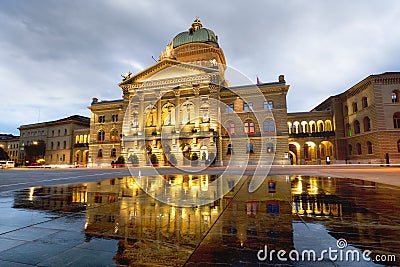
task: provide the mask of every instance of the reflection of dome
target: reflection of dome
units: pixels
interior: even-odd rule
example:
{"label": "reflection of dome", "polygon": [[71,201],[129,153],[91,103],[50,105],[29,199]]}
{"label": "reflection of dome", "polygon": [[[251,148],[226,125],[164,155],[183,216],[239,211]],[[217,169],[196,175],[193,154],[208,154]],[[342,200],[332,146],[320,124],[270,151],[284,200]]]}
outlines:
{"label": "reflection of dome", "polygon": [[214,43],[218,48],[218,42],[217,37],[213,31],[206,28],[203,28],[201,22],[196,17],[196,19],[193,23],[191,28],[187,31],[180,33],[174,37],[173,42],[173,48],[175,48],[182,45],[190,43],[198,43],[196,42],[203,43]]}

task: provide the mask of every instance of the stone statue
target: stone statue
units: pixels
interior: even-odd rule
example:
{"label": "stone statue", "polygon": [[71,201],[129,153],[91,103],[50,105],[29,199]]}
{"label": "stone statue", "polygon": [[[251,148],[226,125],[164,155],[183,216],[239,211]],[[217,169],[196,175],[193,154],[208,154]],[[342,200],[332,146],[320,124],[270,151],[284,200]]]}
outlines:
{"label": "stone statue", "polygon": [[167,58],[172,58],[172,56],[173,44],[171,43],[167,45],[166,46],[165,50],[161,53],[160,58],[160,60]]}
{"label": "stone statue", "polygon": [[129,70],[126,74],[125,72],[125,75],[121,75],[121,77],[123,78],[123,82],[124,81],[130,78],[132,74]]}

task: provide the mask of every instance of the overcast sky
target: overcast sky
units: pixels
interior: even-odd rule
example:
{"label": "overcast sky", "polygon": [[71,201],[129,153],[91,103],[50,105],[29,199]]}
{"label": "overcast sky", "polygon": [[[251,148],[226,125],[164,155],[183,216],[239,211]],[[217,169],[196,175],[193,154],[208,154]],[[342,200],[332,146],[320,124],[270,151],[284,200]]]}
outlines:
{"label": "overcast sky", "polygon": [[121,98],[121,90],[117,85],[121,80],[120,75],[129,70],[135,73],[153,64],[152,55],[156,58],[175,35],[188,29],[195,17],[199,16],[205,27],[213,30],[219,36],[219,44],[224,51],[228,66],[238,69],[254,83],[257,75],[263,83],[277,81],[279,74],[284,74],[290,89],[288,96],[288,108],[290,112],[310,110],[329,96],[342,92],[369,75],[390,71],[399,71],[400,45],[400,1],[309,1],[198,1],[128,1],[118,0],[18,1],[0,1],[0,132],[19,134],[17,127],[21,125],[62,118],[75,114],[90,116],[88,108],[93,97],[105,100]]}

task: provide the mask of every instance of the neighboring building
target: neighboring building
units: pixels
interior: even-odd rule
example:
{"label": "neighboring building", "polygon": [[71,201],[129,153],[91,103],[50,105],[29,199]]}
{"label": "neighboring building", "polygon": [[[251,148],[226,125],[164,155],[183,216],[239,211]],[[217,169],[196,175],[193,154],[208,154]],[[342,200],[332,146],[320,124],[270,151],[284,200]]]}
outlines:
{"label": "neighboring building", "polygon": [[122,124],[127,103],[122,100],[108,101],[103,101],[99,102],[97,98],[93,98],[92,105],[89,107],[91,111],[90,122],[90,138],[88,163],[93,163],[111,166],[111,162],[116,160],[119,155],[121,155],[121,142]]}
{"label": "neighboring building", "polygon": [[214,32],[203,27],[201,22],[197,18],[189,30],[181,33],[174,37],[171,43],[167,45],[158,62],[146,69],[132,76],[129,72],[119,85],[123,92],[123,99],[111,101],[99,101],[95,97],[89,109],[91,110],[90,143],[90,159],[96,165],[108,165],[121,154],[127,159],[136,154],[141,165],[149,164],[149,155],[154,154],[160,164],[167,164],[173,155],[176,159],[178,165],[187,165],[197,156],[202,162],[215,160],[217,165],[227,165],[230,160],[240,163],[255,163],[260,159],[265,163],[271,162],[275,154],[275,164],[289,164],[286,95],[289,88],[282,74],[277,82],[231,87],[225,77],[226,64],[224,54],[218,43],[218,39]]}
{"label": "neighboring building", "polygon": [[34,164],[40,164],[55,165],[64,164],[68,165],[74,163],[73,149],[74,147],[75,137],[74,133],[76,130],[89,129],[89,118],[78,115],[74,115],[69,117],[54,121],[45,122],[27,125],[23,125],[18,128],[20,131],[20,152],[19,159],[20,163],[29,165]]}
{"label": "neighboring building", "polygon": [[90,128],[88,127],[84,127],[86,128],[78,129],[74,130],[74,135],[73,139],[74,141],[73,150],[74,160],[73,158],[74,163],[78,166],[87,166],[89,157],[89,148],[90,132]]}
{"label": "neighboring building", "polygon": [[289,144],[289,150],[291,163],[295,165],[302,164],[324,164],[334,160],[335,156],[336,139],[335,138],[335,129],[333,123],[333,115],[331,111],[314,111],[310,112],[305,112],[289,113],[288,116]]}
{"label": "neighboring building", "polygon": [[400,163],[400,76],[400,72],[389,72],[381,74],[369,76],[339,95],[333,96],[329,98],[317,106],[311,113],[315,111],[325,111],[331,113],[335,134],[335,156],[337,162],[358,163]]}
{"label": "neighboring building", "polygon": [[16,162],[18,161],[19,149],[19,136],[15,136],[11,134],[0,134],[0,146],[7,154],[9,158],[9,160]]}

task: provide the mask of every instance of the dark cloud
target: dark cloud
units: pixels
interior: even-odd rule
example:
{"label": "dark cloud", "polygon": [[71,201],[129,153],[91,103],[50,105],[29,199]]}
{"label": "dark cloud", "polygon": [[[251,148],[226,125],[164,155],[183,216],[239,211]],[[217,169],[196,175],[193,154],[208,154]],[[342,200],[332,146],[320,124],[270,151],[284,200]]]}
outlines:
{"label": "dark cloud", "polygon": [[151,57],[157,57],[176,34],[187,29],[196,15],[200,16],[204,26],[215,31],[226,56],[228,65],[238,69],[254,83],[257,74],[263,82],[276,81],[279,74],[285,74],[287,82],[291,85],[288,101],[289,111],[309,110],[329,96],[343,91],[369,74],[387,71],[398,71],[400,3],[396,1],[249,1],[234,4],[230,1],[127,1],[123,0],[111,1],[4,1],[0,2],[0,77],[1,111],[0,131],[17,133],[18,125],[56,119],[73,114],[89,115],[87,108],[93,96],[102,99],[121,98],[121,91],[117,85],[120,80],[120,74],[129,70],[136,72],[154,63]]}

